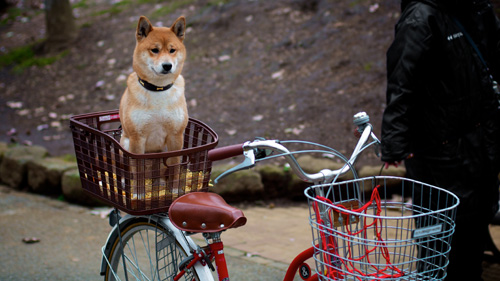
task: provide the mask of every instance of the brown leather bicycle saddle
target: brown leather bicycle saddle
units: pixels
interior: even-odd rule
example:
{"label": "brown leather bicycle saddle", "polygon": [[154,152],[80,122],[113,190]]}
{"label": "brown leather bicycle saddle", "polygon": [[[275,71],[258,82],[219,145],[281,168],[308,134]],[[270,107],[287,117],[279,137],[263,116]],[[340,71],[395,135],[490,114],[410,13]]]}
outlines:
{"label": "brown leather bicycle saddle", "polygon": [[182,196],[175,200],[171,205],[169,209],[169,216],[173,224],[180,230],[191,232],[203,232],[207,233],[214,232],[219,232],[231,228],[239,227],[245,225],[247,220],[242,211],[227,204],[223,198],[217,194],[205,192],[193,192]]}

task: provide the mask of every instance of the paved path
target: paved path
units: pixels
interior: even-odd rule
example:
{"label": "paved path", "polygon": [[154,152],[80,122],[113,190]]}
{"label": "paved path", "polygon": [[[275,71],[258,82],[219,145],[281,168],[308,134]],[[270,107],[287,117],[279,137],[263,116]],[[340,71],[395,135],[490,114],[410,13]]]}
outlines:
{"label": "paved path", "polygon": [[[16,191],[0,185],[0,280],[103,280],[99,274],[100,260],[100,249],[106,238],[110,227],[107,220],[92,214],[90,209],[62,202],[42,196]],[[285,207],[241,207],[249,220],[246,226],[223,233],[231,280],[244,281],[273,281],[282,280],[286,270],[286,265],[302,250],[310,245],[311,233],[307,220],[308,208],[305,204]],[[500,265],[485,265],[486,270],[484,275],[485,281],[500,281]],[[35,237],[41,240],[37,243],[27,244],[22,242],[23,238]],[[495,241],[500,241],[500,227],[495,227],[493,233]]]}

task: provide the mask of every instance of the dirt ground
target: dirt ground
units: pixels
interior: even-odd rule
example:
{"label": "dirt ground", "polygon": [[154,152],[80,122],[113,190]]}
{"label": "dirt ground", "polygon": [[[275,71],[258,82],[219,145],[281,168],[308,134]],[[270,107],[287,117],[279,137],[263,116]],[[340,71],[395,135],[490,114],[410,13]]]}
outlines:
{"label": "dirt ground", "polygon": [[[126,86],[125,78],[132,72],[132,54],[135,43],[135,28],[140,15],[147,15],[154,25],[170,26],[179,15],[186,15],[188,27],[185,43],[188,53],[183,73],[186,83],[186,95],[190,116],[206,123],[219,134],[220,145],[238,143],[258,137],[308,140],[329,145],[346,154],[354,147],[352,116],[361,110],[369,113],[377,134],[380,130],[381,116],[385,106],[385,53],[393,37],[394,26],[400,14],[399,0],[284,0],[272,1],[250,0],[186,0],[166,1],[144,0],[72,0],[74,15],[80,28],[78,39],[65,56],[49,66],[28,68],[18,75],[9,67],[0,68],[0,141],[44,145],[55,155],[73,153],[68,117],[72,115],[118,108],[120,98]],[[45,36],[44,14],[38,0],[19,1],[23,12],[14,19],[0,26],[0,54],[38,41]],[[363,157],[372,162],[379,163],[374,155]]]}

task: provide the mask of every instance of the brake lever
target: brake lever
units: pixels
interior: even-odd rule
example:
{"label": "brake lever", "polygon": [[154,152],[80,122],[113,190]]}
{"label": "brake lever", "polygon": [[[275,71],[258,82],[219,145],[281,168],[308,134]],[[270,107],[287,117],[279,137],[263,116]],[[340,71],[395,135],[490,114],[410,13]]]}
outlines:
{"label": "brake lever", "polygon": [[255,166],[255,153],[253,149],[249,149],[251,150],[244,151],[243,155],[245,156],[245,160],[241,163],[234,167],[226,171],[221,174],[214,180],[214,184],[217,184],[219,180],[232,173],[242,170],[252,168]]}

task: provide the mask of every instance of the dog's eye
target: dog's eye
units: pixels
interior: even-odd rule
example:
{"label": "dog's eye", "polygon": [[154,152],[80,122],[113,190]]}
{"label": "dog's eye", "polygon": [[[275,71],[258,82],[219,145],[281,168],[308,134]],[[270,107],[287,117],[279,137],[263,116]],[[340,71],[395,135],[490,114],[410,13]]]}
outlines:
{"label": "dog's eye", "polygon": [[172,48],[172,50],[171,48],[169,52],[171,53],[174,53],[176,50]]}
{"label": "dog's eye", "polygon": [[158,48],[154,48],[150,50],[152,51],[151,52],[156,54],[159,53],[159,49]]}

